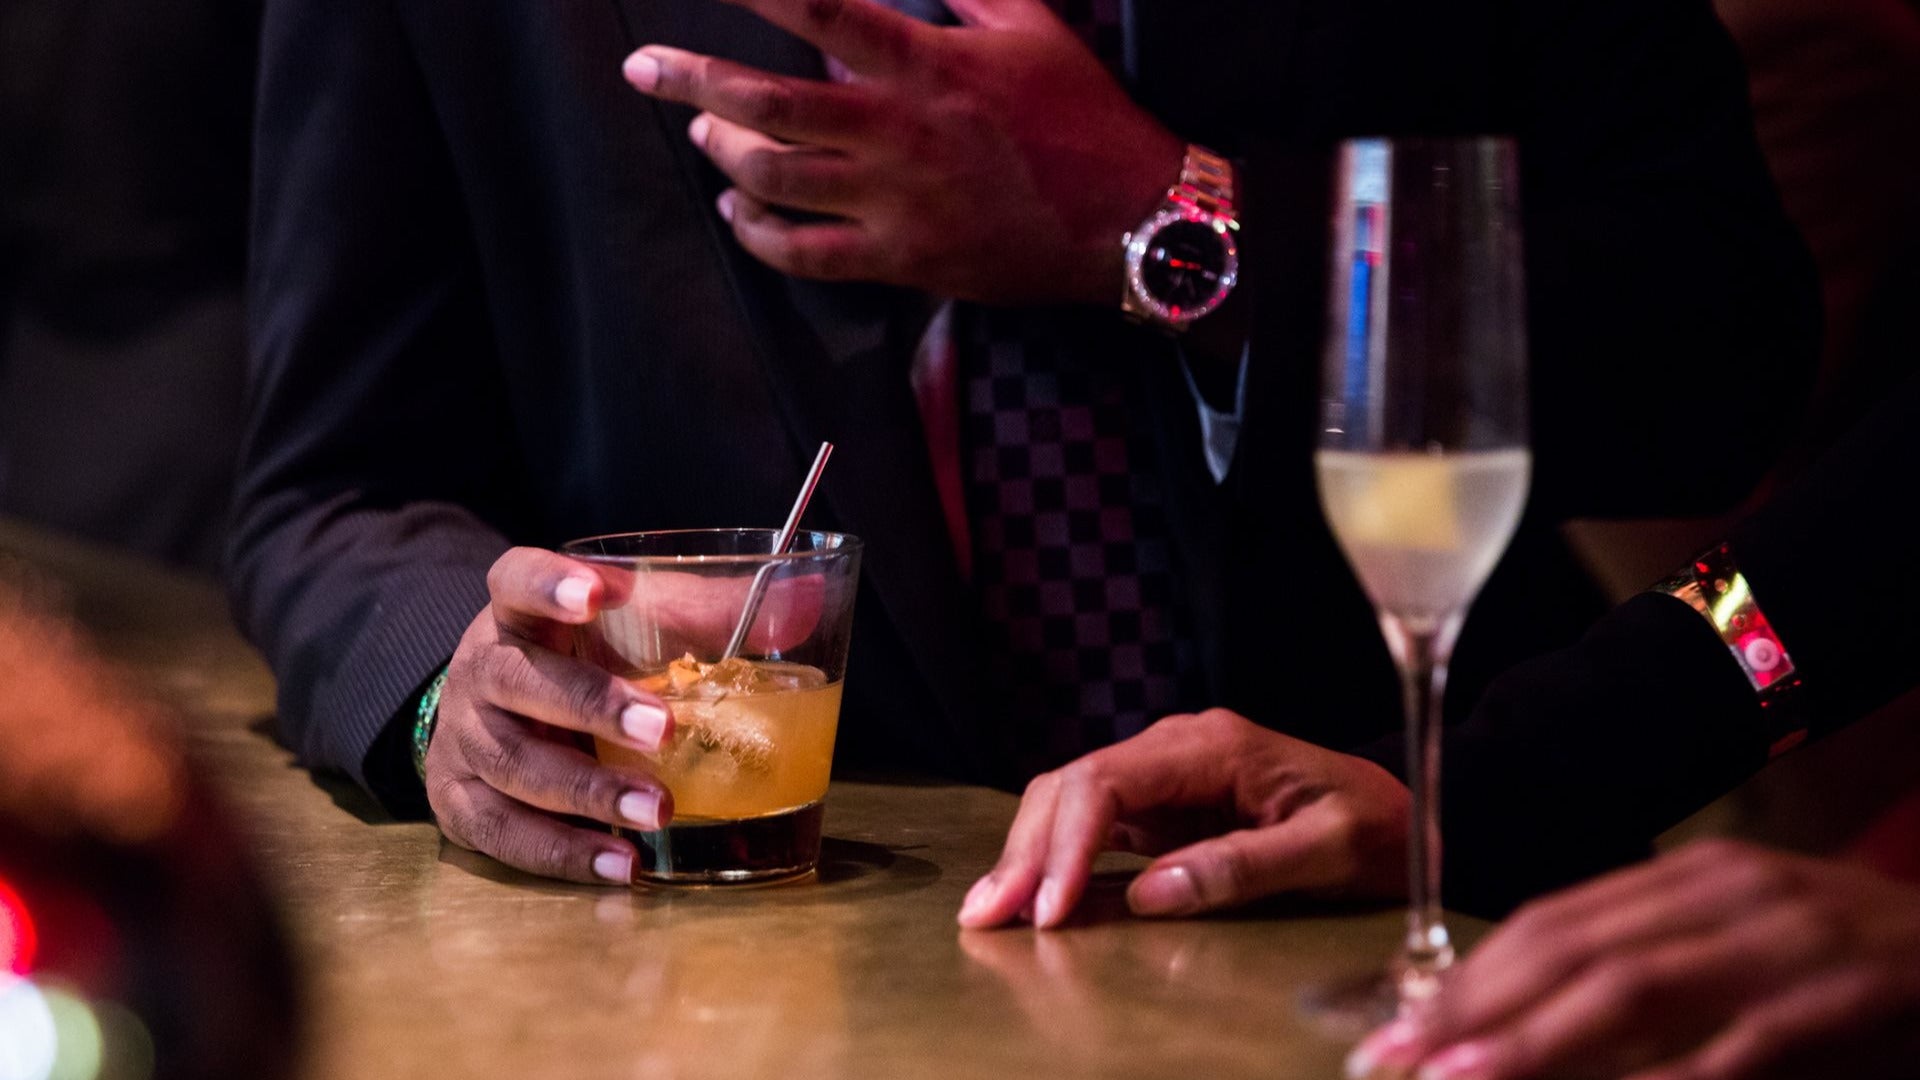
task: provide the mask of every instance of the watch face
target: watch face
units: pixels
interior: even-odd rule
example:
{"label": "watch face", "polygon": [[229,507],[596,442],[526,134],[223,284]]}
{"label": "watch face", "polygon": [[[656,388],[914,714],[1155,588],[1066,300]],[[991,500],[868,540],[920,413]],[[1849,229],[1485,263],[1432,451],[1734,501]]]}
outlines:
{"label": "watch face", "polygon": [[1147,239],[1138,264],[1139,283],[1148,296],[1166,308],[1170,317],[1177,319],[1196,317],[1215,307],[1232,283],[1237,264],[1232,246],[1208,219],[1181,218],[1164,224]]}

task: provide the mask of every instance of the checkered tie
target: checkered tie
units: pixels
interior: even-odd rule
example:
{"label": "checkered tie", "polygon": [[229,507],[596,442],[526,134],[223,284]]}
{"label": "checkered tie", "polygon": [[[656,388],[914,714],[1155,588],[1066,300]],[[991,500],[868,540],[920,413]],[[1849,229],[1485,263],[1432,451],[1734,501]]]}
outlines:
{"label": "checkered tie", "polygon": [[[1158,475],[1138,466],[1152,455],[1151,435],[1132,423],[1131,379],[1110,357],[1092,357],[1021,313],[962,307],[955,318],[963,400],[963,455],[976,591],[983,616],[989,668],[1007,705],[1005,742],[1024,769],[1038,772],[1135,733],[1182,703],[1182,683],[1196,668],[1175,601],[1171,548]],[[1120,0],[1053,0],[1055,9],[1109,67],[1117,69],[1123,48]]]}
{"label": "checkered tie", "polygon": [[[1130,424],[1129,378],[1105,357],[1090,359],[1042,322],[1019,313],[956,305],[952,325],[962,399],[962,458],[974,575],[993,700],[1005,702],[1001,740],[1023,771],[1040,772],[1138,731],[1181,704],[1183,682],[1196,668],[1186,634],[1179,632],[1167,526],[1156,474],[1134,467],[1151,455],[1150,435]],[[1122,0],[1051,0],[1055,10],[1111,69],[1117,70],[1123,53]],[[947,21],[927,0],[884,0],[915,17]]]}
{"label": "checkered tie", "polygon": [[1157,474],[1134,466],[1151,455],[1150,435],[1131,424],[1130,378],[1113,363],[1089,356],[1017,312],[962,308],[956,332],[963,390],[963,450],[974,572],[994,690],[1008,702],[1005,741],[1024,769],[1041,771],[1134,733],[1181,704],[1182,678],[1195,668],[1178,624],[1167,523]]}

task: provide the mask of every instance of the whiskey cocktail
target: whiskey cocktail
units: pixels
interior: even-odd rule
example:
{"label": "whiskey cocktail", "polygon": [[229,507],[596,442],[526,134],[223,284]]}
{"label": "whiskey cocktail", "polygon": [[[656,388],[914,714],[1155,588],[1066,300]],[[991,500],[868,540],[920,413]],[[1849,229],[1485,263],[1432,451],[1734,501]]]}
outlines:
{"label": "whiskey cocktail", "polygon": [[[835,533],[800,534],[788,555],[767,555],[773,536],[769,530],[708,530],[633,534],[574,542],[563,549],[568,555],[631,572],[631,594],[576,634],[579,654],[664,699],[673,715],[673,734],[655,754],[601,740],[596,749],[602,761],[654,775],[672,794],[673,820],[660,831],[618,830],[639,848],[634,877],[642,883],[715,884],[773,880],[807,873],[816,866],[841,698],[859,557],[858,541]],[[757,587],[761,599],[738,655],[725,655],[735,624]]]}

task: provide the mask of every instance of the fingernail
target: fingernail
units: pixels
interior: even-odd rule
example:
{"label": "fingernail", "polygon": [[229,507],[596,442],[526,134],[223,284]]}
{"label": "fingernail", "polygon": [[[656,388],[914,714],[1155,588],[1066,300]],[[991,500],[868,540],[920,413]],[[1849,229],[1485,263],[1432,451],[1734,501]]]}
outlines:
{"label": "fingernail", "polygon": [[629,738],[649,749],[657,749],[664,738],[668,717],[667,711],[657,706],[636,702],[626,707],[620,718],[621,729]]}
{"label": "fingernail", "polygon": [[1137,879],[1128,891],[1133,910],[1139,914],[1160,915],[1179,915],[1193,913],[1201,909],[1201,899],[1190,871],[1183,866],[1148,871]]}
{"label": "fingernail", "polygon": [[1034,903],[1034,926],[1041,928],[1049,928],[1055,926],[1065,914],[1060,910],[1061,902],[1061,886],[1057,881],[1050,879],[1042,884]]}
{"label": "fingernail", "polygon": [[963,923],[978,915],[992,889],[992,875],[990,874],[978,880],[969,890],[958,913],[958,920]]}
{"label": "fingernail", "polygon": [[655,89],[659,81],[661,66],[658,60],[645,52],[635,52],[625,62],[623,68],[625,76],[629,82],[639,90],[649,92]]}
{"label": "fingernail", "polygon": [[622,884],[631,884],[632,857],[627,853],[608,851],[595,856],[591,865],[595,875],[607,881]]}
{"label": "fingernail", "polygon": [[564,579],[554,589],[554,600],[562,609],[572,613],[584,615],[588,613],[588,605],[593,583],[590,579],[579,577],[569,577]]}
{"label": "fingernail", "polygon": [[1416,1040],[1417,1030],[1410,1021],[1396,1020],[1378,1029],[1361,1041],[1346,1058],[1344,1069],[1349,1080],[1363,1080],[1384,1064],[1410,1064],[1401,1059]]}
{"label": "fingernail", "polygon": [[689,126],[688,133],[691,142],[696,146],[704,150],[706,147],[707,139],[711,126],[711,120],[708,114],[703,112],[695,117]]}
{"label": "fingernail", "polygon": [[732,224],[736,210],[736,193],[730,189],[721,193],[717,200],[717,208],[719,213],[726,222]]}
{"label": "fingernail", "polygon": [[617,801],[617,811],[624,820],[648,830],[660,828],[660,798],[659,793],[635,790],[624,793]]}
{"label": "fingernail", "polygon": [[1436,1055],[1420,1068],[1417,1074],[1417,1080],[1469,1080],[1486,1075],[1491,1056],[1489,1045],[1483,1041],[1456,1045]]}

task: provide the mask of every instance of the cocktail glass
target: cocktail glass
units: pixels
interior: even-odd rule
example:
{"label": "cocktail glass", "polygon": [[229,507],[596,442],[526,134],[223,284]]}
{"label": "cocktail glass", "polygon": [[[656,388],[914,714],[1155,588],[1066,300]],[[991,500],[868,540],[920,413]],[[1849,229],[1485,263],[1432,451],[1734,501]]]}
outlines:
{"label": "cocktail glass", "polygon": [[[588,538],[563,545],[563,554],[596,564],[616,582],[615,603],[575,633],[578,655],[666,699],[675,723],[668,743],[652,755],[602,740],[595,746],[600,760],[641,770],[659,779],[673,797],[672,821],[660,830],[617,829],[636,844],[635,881],[648,884],[724,884],[773,881],[807,874],[816,868],[845,671],[861,551],[858,539],[837,533],[798,532],[788,553],[774,555],[775,529],[729,529],[646,532]],[[737,656],[727,652],[735,627],[756,589],[759,602]]]}

